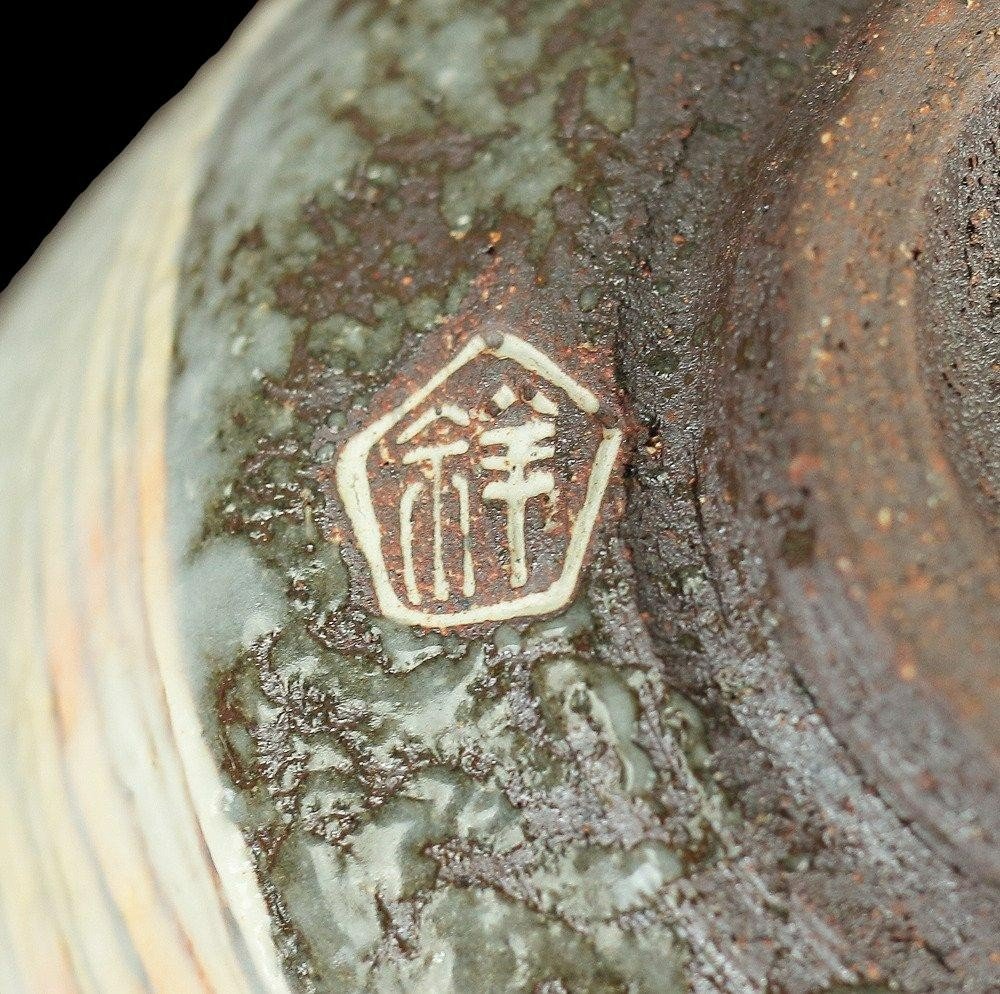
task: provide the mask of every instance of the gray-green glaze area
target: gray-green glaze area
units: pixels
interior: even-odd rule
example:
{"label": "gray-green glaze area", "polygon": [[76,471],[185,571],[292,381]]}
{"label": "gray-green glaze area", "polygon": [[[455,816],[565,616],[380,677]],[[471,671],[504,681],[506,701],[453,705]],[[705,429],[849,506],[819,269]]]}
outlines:
{"label": "gray-green glaze area", "polygon": [[[706,528],[706,487],[689,439],[701,436],[699,356],[724,327],[700,305],[714,296],[709,235],[731,179],[759,153],[764,135],[865,3],[611,0],[324,2],[300,3],[281,24],[214,137],[184,261],[169,428],[171,527],[183,592],[182,626],[208,738],[229,781],[228,812],[247,838],[290,984],[302,992],[544,993],[830,991],[893,971],[915,992],[940,962],[905,938],[886,940],[884,964],[864,919],[869,884],[889,893],[927,854],[885,853],[862,836],[848,792],[874,824],[899,825],[860,785],[804,690],[778,666],[777,615],[748,607],[768,587],[764,567],[738,528]],[[506,322],[529,339],[534,327],[583,346],[615,347],[623,390],[647,401],[630,471],[635,508],[623,530],[604,527],[576,600],[558,616],[466,636],[400,628],[372,615],[335,539],[336,499],[324,478],[348,422],[425,342],[468,314],[494,307],[483,287],[503,286]],[[790,512],[790,556],[810,560],[810,524]],[[654,601],[667,605],[655,643],[645,627]],[[838,907],[845,932],[831,933],[822,903]],[[945,945],[963,927],[948,918],[936,938]],[[659,562],[638,578],[634,562]]]}
{"label": "gray-green glaze area", "polygon": [[592,180],[633,114],[633,79],[620,44],[623,5],[535,4],[515,19],[478,4],[416,3],[407,5],[303,6],[274,44],[274,56],[215,145],[214,174],[203,194],[190,244],[173,405],[174,507],[187,593],[185,624],[197,653],[206,718],[233,786],[232,814],[249,839],[289,975],[305,991],[680,990],[678,948],[661,902],[688,862],[710,859],[724,846],[726,810],[711,781],[698,715],[643,657],[625,666],[599,649],[616,611],[621,569],[610,538],[587,593],[558,618],[472,640],[397,629],[359,609],[335,543],[316,470],[327,462],[346,412],[383,383],[401,351],[456,313],[501,240],[532,259],[555,258],[556,190]]}

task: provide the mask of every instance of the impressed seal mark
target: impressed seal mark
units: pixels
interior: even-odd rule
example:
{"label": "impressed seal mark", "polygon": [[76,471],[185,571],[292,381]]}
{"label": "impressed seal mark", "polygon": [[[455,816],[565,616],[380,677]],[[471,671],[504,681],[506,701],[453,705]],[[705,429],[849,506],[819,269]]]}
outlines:
{"label": "impressed seal mark", "polygon": [[371,573],[380,611],[394,621],[438,629],[549,613],[566,605],[573,595],[620,451],[622,434],[611,408],[541,350],[511,333],[489,332],[472,337],[425,383],[352,437],[343,448],[336,463],[337,489]]}

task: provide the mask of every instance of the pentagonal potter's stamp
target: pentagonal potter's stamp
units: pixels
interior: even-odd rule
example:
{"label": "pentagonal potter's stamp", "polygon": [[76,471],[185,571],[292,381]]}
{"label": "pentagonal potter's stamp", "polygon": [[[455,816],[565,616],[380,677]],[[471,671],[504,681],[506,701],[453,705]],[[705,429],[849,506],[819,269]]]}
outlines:
{"label": "pentagonal potter's stamp", "polygon": [[441,356],[433,366],[422,363],[376,397],[367,415],[339,451],[335,464],[336,490],[349,520],[354,544],[365,560],[380,613],[396,622],[437,629],[502,621],[556,612],[572,599],[599,521],[618,510],[618,493],[624,428],[621,411],[604,375],[594,375],[595,354],[543,348],[504,328],[477,333]]}

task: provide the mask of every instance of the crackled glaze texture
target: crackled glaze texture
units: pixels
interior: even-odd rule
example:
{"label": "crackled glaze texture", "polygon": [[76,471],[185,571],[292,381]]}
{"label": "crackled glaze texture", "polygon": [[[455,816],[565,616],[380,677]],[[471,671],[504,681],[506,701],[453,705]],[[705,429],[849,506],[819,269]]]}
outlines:
{"label": "crackled glaze texture", "polygon": [[[824,73],[818,102],[834,105],[864,47],[864,3],[785,3],[415,2],[302,4],[287,17],[217,131],[185,252],[170,415],[172,533],[185,596],[182,621],[208,735],[231,786],[227,810],[246,838],[289,982],[302,991],[670,991],[833,990],[837,984],[891,978],[909,990],[986,990],[989,919],[933,846],[902,830],[888,793],[863,790],[809,689],[788,668],[776,582],[795,613],[801,575],[818,554],[806,493],[775,484],[754,499],[725,455],[706,458],[717,437],[709,371],[736,341],[736,367],[750,384],[768,343],[735,330],[741,290],[726,304],[716,278],[736,267],[724,231],[755,230],[771,202],[732,207],[727,194],[748,183],[787,107],[843,33],[863,40]],[[630,439],[633,505],[624,528],[599,527],[594,560],[573,603],[552,617],[443,634],[386,621],[366,598],[364,563],[345,563],[330,469],[355,411],[370,411],[392,376],[434,339],[495,316],[519,334],[616,355],[619,382],[636,406],[646,437]],[[754,519],[781,539],[775,551],[790,580],[764,565]],[[948,831],[953,845],[987,831],[972,812]],[[845,617],[834,640],[882,637]],[[881,901],[894,893],[895,927],[868,920]],[[787,141],[791,150],[819,138],[805,127]],[[918,904],[907,895],[913,873],[927,882]],[[762,510],[741,518],[741,501],[757,499]],[[977,757],[962,775],[977,784]],[[760,407],[762,439],[773,426]]]}
{"label": "crackled glaze texture", "polygon": [[[998,989],[998,680],[996,147],[1000,25],[980,0],[273,0],[97,187],[0,305],[0,651],[0,849],[0,988],[17,992],[564,994],[985,994]],[[432,530],[402,506],[410,426],[385,437],[396,414],[424,418],[422,386],[477,340],[484,348],[443,393],[464,444],[494,447],[534,417],[532,514],[462,509],[461,494],[501,502],[527,481],[494,454],[445,488],[482,574],[412,558]],[[573,574],[530,618],[510,605],[559,578],[564,556]],[[444,615],[483,606],[474,623],[441,630]],[[520,348],[520,373],[496,372]],[[586,502],[595,464],[601,500]]]}
{"label": "crackled glaze texture", "polygon": [[[572,231],[591,217],[587,196],[611,213],[606,175],[625,154],[620,135],[634,120],[635,81],[624,47],[623,5],[534,4],[519,13],[477,4],[303,6],[274,43],[267,78],[255,81],[216,140],[216,162],[190,240],[171,417],[176,527],[188,606],[184,619],[198,657],[205,714],[234,787],[232,814],[249,838],[285,965],[304,990],[519,990],[545,984],[604,990],[677,988],[683,954],[654,896],[692,861],[704,860],[724,846],[726,809],[705,770],[699,717],[646,658],[623,668],[608,652],[603,629],[622,608],[629,579],[613,536],[604,534],[594,578],[572,606],[550,621],[497,626],[484,637],[443,636],[400,627],[363,610],[329,529],[330,507],[316,471],[328,464],[351,407],[365,408],[400,356],[480,297],[483,278],[500,272],[507,325],[528,332],[552,309],[562,334],[606,335]],[[259,136],[267,136],[273,168],[261,170]]]}

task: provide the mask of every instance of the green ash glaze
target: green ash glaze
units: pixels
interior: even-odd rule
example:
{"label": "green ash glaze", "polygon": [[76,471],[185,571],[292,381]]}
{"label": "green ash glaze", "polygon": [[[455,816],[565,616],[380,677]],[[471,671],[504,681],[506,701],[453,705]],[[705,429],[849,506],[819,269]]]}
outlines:
{"label": "green ash glaze", "polygon": [[[629,3],[408,1],[404,3],[303,4],[286,21],[217,135],[187,249],[171,414],[172,521],[185,592],[184,624],[208,733],[232,785],[231,814],[248,840],[290,982],[301,991],[680,992],[687,949],[673,929],[681,877],[726,855],[733,817],[715,783],[698,713],[668,687],[662,669],[625,619],[633,598],[627,559],[609,531],[577,599],[560,617],[468,638],[398,629],[364,611],[330,531],[331,509],[316,474],[328,464],[351,407],[365,406],[405,356],[467,305],[474,280],[500,257],[565,310],[566,325],[583,340],[607,342],[612,333],[591,245],[571,232],[615,215],[624,178],[645,170],[658,183],[684,153],[683,116],[660,123],[671,153],[651,166],[626,148],[622,138],[635,123],[639,82],[626,48]],[[739,124],[704,120],[701,141],[739,141]],[[752,13],[737,10],[719,29],[752,32]],[[692,596],[709,582],[698,570],[675,581]],[[660,368],[674,375],[682,359],[664,349]],[[793,62],[773,62],[776,80],[794,76]]]}

